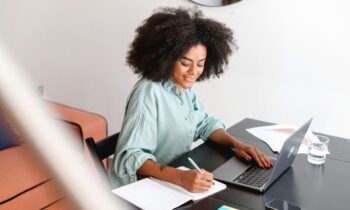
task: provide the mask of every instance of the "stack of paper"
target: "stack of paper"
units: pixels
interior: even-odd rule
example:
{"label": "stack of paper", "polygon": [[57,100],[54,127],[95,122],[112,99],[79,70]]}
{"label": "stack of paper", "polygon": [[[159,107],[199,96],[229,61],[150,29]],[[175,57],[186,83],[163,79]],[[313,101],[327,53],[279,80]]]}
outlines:
{"label": "stack of paper", "polygon": [[[247,129],[248,132],[255,136],[263,141],[268,144],[272,151],[276,152],[280,152],[281,149],[284,143],[288,137],[298,129],[296,126],[288,125],[272,125],[268,126],[256,127]],[[314,134],[309,130],[308,130],[298,152],[299,153],[307,154],[308,152],[308,144],[309,140],[307,139],[316,138]]]}

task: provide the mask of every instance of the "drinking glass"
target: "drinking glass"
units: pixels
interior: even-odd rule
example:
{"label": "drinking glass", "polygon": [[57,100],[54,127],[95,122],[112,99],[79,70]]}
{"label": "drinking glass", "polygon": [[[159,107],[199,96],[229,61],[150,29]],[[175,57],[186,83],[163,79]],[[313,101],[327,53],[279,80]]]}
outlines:
{"label": "drinking glass", "polygon": [[319,165],[324,164],[326,159],[326,156],[328,152],[328,148],[329,138],[325,136],[321,135],[316,135],[315,134],[316,138],[311,138],[309,139],[308,152],[308,162],[312,164]]}

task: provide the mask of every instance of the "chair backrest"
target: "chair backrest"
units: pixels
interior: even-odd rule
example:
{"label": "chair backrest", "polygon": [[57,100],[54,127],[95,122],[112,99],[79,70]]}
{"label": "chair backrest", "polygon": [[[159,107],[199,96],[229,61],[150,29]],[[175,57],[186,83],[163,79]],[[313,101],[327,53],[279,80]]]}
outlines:
{"label": "chair backrest", "polygon": [[107,177],[107,171],[102,161],[115,153],[116,146],[119,135],[119,133],[116,133],[116,134],[109,136],[104,139],[103,139],[96,143],[92,137],[88,137],[85,141],[87,145],[88,149],[97,168],[106,179]]}

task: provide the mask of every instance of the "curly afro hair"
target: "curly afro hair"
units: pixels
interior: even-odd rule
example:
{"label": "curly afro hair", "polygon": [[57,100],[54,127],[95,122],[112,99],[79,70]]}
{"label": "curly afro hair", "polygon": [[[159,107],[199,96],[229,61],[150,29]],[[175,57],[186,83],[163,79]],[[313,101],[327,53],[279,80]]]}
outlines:
{"label": "curly afro hair", "polygon": [[136,36],[130,47],[127,57],[127,62],[133,69],[136,74],[153,81],[165,81],[169,79],[177,60],[181,58],[190,48],[199,44],[206,46],[207,50],[207,55],[204,70],[198,81],[202,81],[213,76],[219,77],[224,71],[222,66],[227,65],[229,56],[232,52],[233,48],[237,48],[233,38],[233,32],[223,24],[211,19],[204,18],[202,12],[197,9],[173,8],[161,8],[144,21],[143,24],[136,29]]}

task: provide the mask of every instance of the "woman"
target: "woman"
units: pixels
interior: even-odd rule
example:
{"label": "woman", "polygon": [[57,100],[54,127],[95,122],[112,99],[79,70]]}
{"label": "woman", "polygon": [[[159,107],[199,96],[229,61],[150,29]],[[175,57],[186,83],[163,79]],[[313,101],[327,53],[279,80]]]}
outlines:
{"label": "woman", "polygon": [[237,156],[250,160],[253,158],[261,167],[270,168],[272,163],[270,159],[255,147],[244,144],[225,131],[223,123],[207,114],[191,88],[196,81],[202,81],[213,76],[217,77],[223,73],[223,65],[228,64],[228,57],[231,53],[234,46],[232,31],[220,23],[203,17],[200,11],[195,10],[163,8],[152,15],[136,30],[136,37],[131,45],[127,58],[128,63],[141,78],[136,84],[130,94],[128,100],[122,128],[120,134],[110,174],[113,185],[117,187],[136,181],[138,176],[150,176],[179,185],[192,192],[206,192],[213,183],[213,175],[205,170],[201,173],[195,170],[183,171],[166,165],[189,150],[192,142],[198,139],[209,140],[234,148]]}

